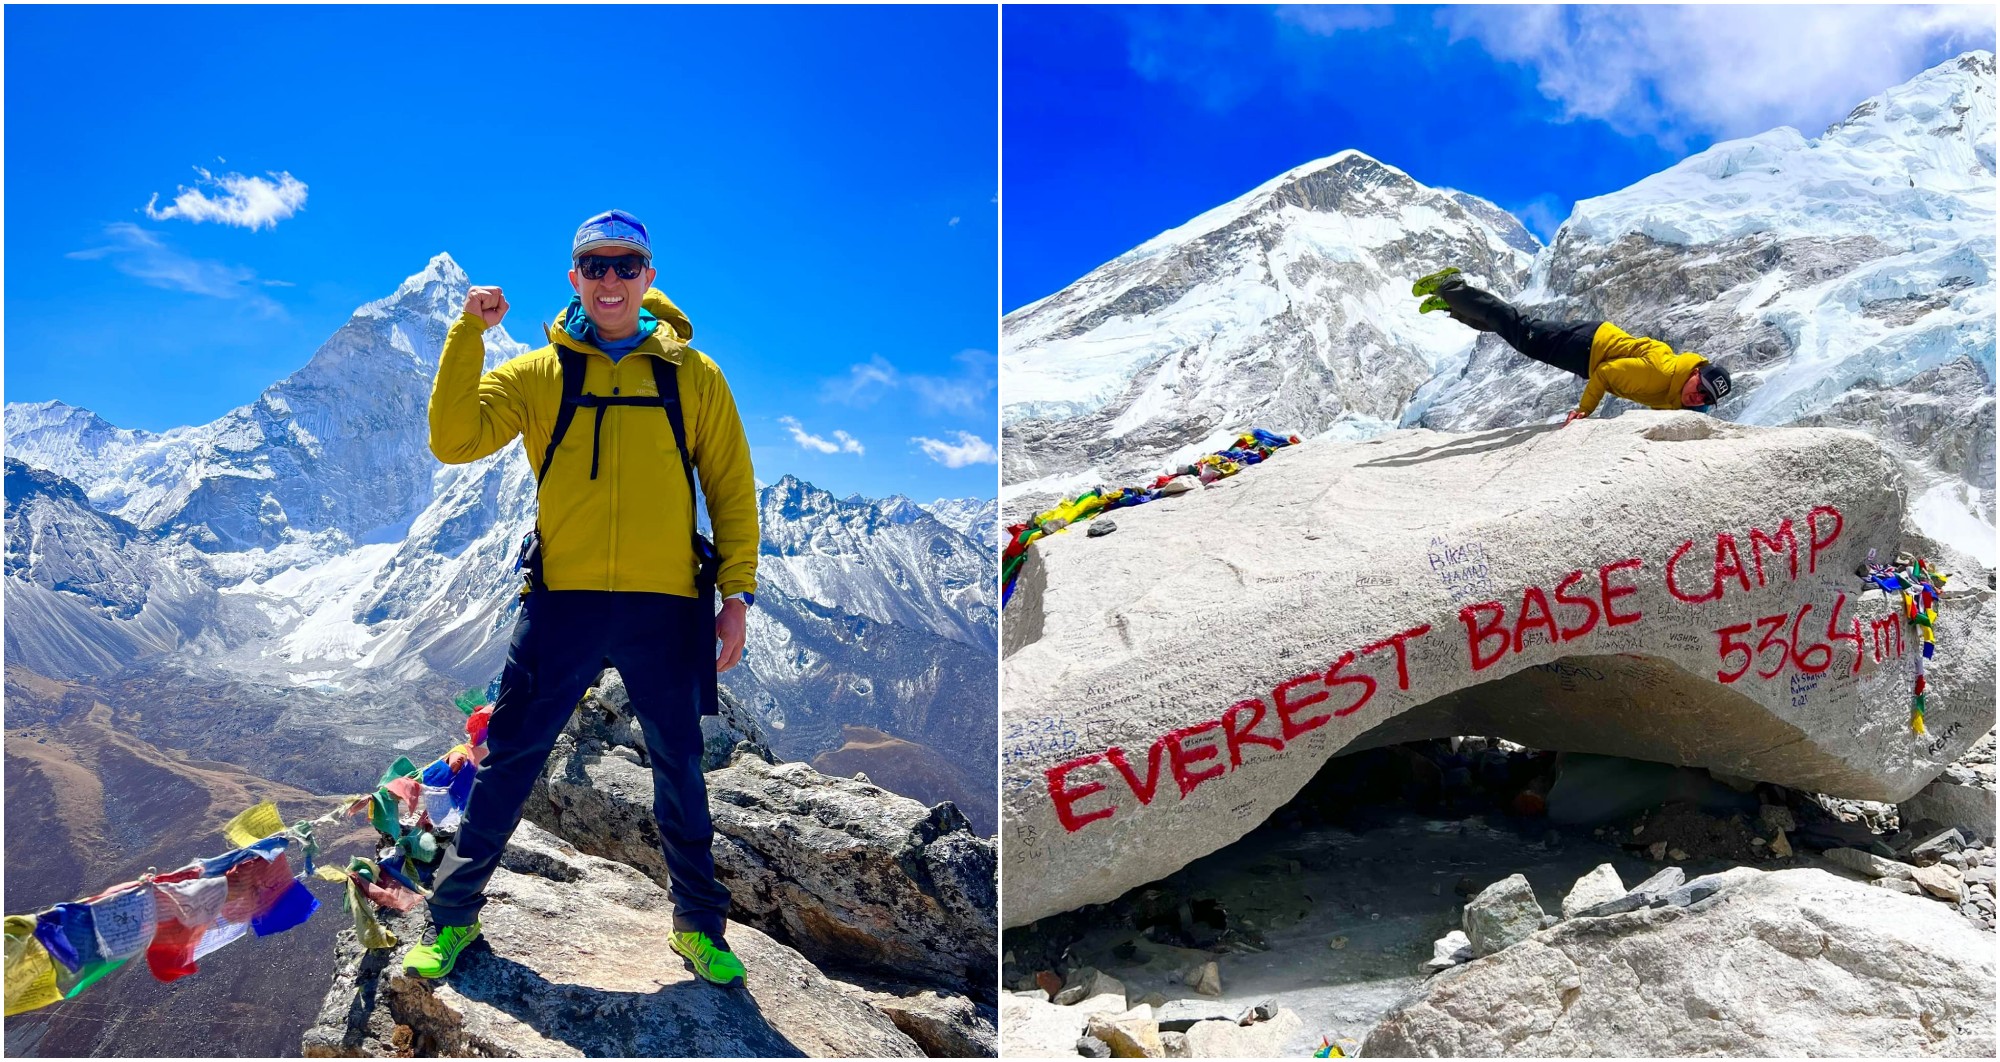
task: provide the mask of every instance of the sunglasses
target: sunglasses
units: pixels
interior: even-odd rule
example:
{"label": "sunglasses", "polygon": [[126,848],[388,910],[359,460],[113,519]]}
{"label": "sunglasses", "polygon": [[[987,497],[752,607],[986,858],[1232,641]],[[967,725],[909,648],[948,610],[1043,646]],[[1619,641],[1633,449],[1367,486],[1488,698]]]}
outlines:
{"label": "sunglasses", "polygon": [[601,280],[607,272],[615,269],[617,276],[624,280],[636,280],[647,266],[647,260],[636,253],[617,256],[586,255],[576,260],[578,271],[586,279],[594,281]]}

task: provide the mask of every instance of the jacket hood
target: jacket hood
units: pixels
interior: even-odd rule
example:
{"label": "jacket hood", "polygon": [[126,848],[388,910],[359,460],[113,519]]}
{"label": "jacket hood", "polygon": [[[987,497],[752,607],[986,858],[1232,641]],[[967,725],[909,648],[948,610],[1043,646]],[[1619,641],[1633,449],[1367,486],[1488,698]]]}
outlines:
{"label": "jacket hood", "polygon": [[1670,381],[1668,394],[1677,404],[1687,381],[1709,360],[1702,355],[1690,352],[1684,352],[1676,355],[1670,360],[1668,368]]}
{"label": "jacket hood", "polygon": [[[665,354],[677,361],[680,349],[692,338],[693,329],[690,320],[664,293],[655,288],[648,288],[642,300],[642,308],[659,320],[660,327],[635,350]],[[545,332],[550,342],[578,349],[585,347],[568,335],[567,328],[572,307],[566,306],[558,316],[553,327],[545,326]],[[581,307],[575,307],[574,312],[582,312]]]}

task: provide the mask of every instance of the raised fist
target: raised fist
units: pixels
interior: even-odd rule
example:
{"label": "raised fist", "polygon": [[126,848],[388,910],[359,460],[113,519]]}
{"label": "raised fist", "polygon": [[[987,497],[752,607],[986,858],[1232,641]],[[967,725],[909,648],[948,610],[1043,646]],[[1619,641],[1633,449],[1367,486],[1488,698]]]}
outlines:
{"label": "raised fist", "polygon": [[484,327],[489,329],[499,324],[509,309],[501,288],[496,286],[492,287],[475,286],[469,289],[464,309],[465,313],[475,314],[482,320]]}

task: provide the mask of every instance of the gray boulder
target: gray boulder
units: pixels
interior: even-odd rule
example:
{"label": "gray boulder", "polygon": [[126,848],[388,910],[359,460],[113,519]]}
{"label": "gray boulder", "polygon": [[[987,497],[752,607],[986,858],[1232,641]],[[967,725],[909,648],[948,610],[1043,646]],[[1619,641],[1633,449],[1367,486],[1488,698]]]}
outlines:
{"label": "gray boulder", "polygon": [[1993,940],[1948,907],[1810,868],[1763,873],[1744,868],[1716,899],[1691,908],[1665,907],[1563,923],[1493,957],[1441,974],[1393,1009],[1366,1039],[1364,1055],[1412,1057],[1926,1056],[1993,1057],[1995,1044]]}
{"label": "gray boulder", "polygon": [[1561,910],[1564,918],[1574,917],[1586,909],[1623,897],[1627,890],[1612,864],[1604,863],[1578,879],[1562,901]]}
{"label": "gray boulder", "polygon": [[1070,1006],[1055,1005],[1039,992],[1008,992],[1002,994],[999,1005],[1001,1057],[1067,1058],[1077,1054],[1079,1038],[1084,1037],[1090,1017],[1096,1014],[1120,1014],[1126,1009],[1122,997],[1103,996]]}
{"label": "gray boulder", "polygon": [[[1139,508],[1108,538],[1059,533],[1036,542],[1038,593],[1017,591],[1006,609],[1002,689],[1004,749],[1002,843],[1009,885],[1004,917],[1010,927],[1119,896],[1233,842],[1266,820],[1334,755],[1411,740],[1493,733],[1532,746],[1656,761],[1875,802],[1908,800],[1984,732],[1971,726],[1918,744],[1904,739],[1912,646],[1894,607],[1852,575],[1869,551],[1939,553],[1904,527],[1906,489],[1897,462],[1875,438],[1841,429],[1753,427],[1686,412],[1629,411],[1610,419],[1459,434],[1403,429],[1357,443],[1312,439],[1207,490]],[[1994,702],[1994,593],[1975,578],[1950,585],[1928,680],[1942,702],[1982,709]],[[1757,646],[1728,649],[1715,632],[1775,614],[1816,633],[1798,664],[1744,663]],[[1392,609],[1363,589],[1371,579],[1396,587]],[[1190,653],[1189,645],[1226,645],[1228,652]]]}
{"label": "gray boulder", "polygon": [[1827,849],[1822,856],[1827,862],[1870,878],[1893,878],[1908,879],[1912,877],[1915,868],[1898,861],[1884,858],[1860,849],[1850,848]]}
{"label": "gray boulder", "polygon": [[481,938],[459,960],[452,975],[436,982],[402,974],[401,958],[423,933],[424,909],[383,919],[402,941],[397,948],[371,952],[360,949],[350,928],[337,938],[334,979],[317,1022],[304,1036],[303,1051],[308,1057],[487,1056],[566,1057],[841,1056],[923,1057],[920,1047],[885,1017],[824,976],[801,955],[748,926],[731,924],[728,941],[750,971],[745,984],[726,989],[703,982],[668,945],[673,908],[667,892],[630,867],[584,854],[529,823],[518,829],[489,887]]}
{"label": "gray boulder", "polygon": [[[930,808],[866,783],[820,775],[805,763],[772,765],[752,755],[740,755],[727,767],[707,774],[718,876],[732,893],[733,916],[779,938],[830,969],[857,968],[991,1001],[997,940],[993,841],[977,837],[949,803]],[[665,886],[669,879],[652,812],[651,770],[615,753],[593,753],[589,744],[563,738],[527,807],[526,818],[558,833],[587,852],[629,864]]]}
{"label": "gray boulder", "polygon": [[1486,956],[1526,939],[1542,928],[1544,913],[1524,875],[1515,874],[1485,888],[1466,904],[1463,915],[1464,931],[1475,956]]}
{"label": "gray boulder", "polygon": [[1302,1031],[1303,1023],[1299,1015],[1290,1009],[1280,1009],[1271,1020],[1241,1026],[1234,1022],[1200,1022],[1186,1032],[1191,1058],[1280,1058],[1286,1055],[1286,1045]]}
{"label": "gray boulder", "polygon": [[1685,883],[1684,871],[1678,867],[1668,867],[1658,872],[1623,895],[1600,904],[1578,911],[1575,917],[1602,917],[1664,904],[1667,897]]}
{"label": "gray boulder", "polygon": [[1429,973],[1449,968],[1471,960],[1476,957],[1476,953],[1466,933],[1461,930],[1454,930],[1433,943],[1434,955],[1420,967],[1420,972]]}
{"label": "gray boulder", "polygon": [[1928,819],[1963,830],[1966,834],[1990,842],[1995,838],[1995,790],[1973,785],[1960,784],[1940,779],[1925,786],[1916,794],[1899,805],[1900,813],[1910,821]]}
{"label": "gray boulder", "polygon": [[1053,997],[1052,1002],[1061,1005],[1070,1005],[1101,995],[1114,995],[1122,999],[1127,995],[1125,986],[1115,978],[1093,967],[1084,966],[1071,972],[1062,990]]}
{"label": "gray boulder", "polygon": [[857,996],[884,1016],[919,1045],[925,1055],[935,1058],[995,1057],[998,1052],[997,1010],[991,1006],[977,1003],[965,996],[944,994],[933,990],[874,991],[849,984]]}

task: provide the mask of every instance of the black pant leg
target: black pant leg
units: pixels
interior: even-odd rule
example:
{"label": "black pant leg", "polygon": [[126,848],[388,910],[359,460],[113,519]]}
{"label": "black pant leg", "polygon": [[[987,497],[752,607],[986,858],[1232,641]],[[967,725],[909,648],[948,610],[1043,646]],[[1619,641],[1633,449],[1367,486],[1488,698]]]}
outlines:
{"label": "black pant leg", "polygon": [[1497,334],[1514,349],[1528,357],[1581,377],[1588,378],[1590,348],[1599,322],[1563,321],[1525,315],[1506,300],[1489,292],[1461,283],[1441,286],[1436,294],[1444,299],[1453,318],[1476,329]]}
{"label": "black pant leg", "polygon": [[630,593],[620,602],[618,636],[612,652],[646,741],[653,774],[655,816],[669,873],[676,929],[701,931],[721,943],[731,900],[727,889],[717,880],[712,850],[714,831],[701,764],[703,740],[700,724],[700,668],[713,669],[713,616],[704,616],[700,600],[663,594]]}
{"label": "black pant leg", "polygon": [[1590,354],[1595,335],[1602,322],[1578,321],[1561,321],[1537,318],[1524,318],[1521,342],[1511,344],[1524,355],[1585,379],[1589,378]]}
{"label": "black pant leg", "polygon": [[461,926],[475,922],[485,901],[483,891],[521,818],[526,800],[557,739],[583,693],[599,674],[606,651],[601,611],[588,599],[603,592],[536,590],[523,603],[489,725],[486,756],[476,772],[467,810],[455,841],[441,857],[428,906],[434,925]]}

